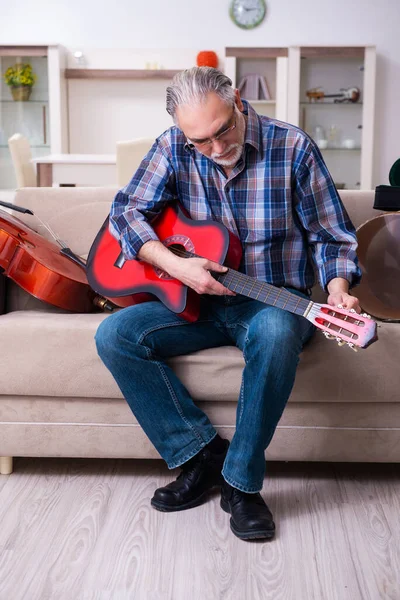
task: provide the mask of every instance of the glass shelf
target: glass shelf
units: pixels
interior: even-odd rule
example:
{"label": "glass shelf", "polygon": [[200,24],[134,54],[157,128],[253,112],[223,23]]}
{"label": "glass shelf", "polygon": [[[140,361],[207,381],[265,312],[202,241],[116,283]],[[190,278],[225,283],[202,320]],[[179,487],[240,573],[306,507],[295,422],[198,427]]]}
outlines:
{"label": "glass shelf", "polygon": [[[50,145],[46,144],[30,144],[30,147],[33,148],[50,148]],[[4,148],[8,149],[8,145],[6,144],[0,144],[0,149],[3,148]]]}
{"label": "glass shelf", "polygon": [[310,102],[306,101],[304,102],[300,102],[300,105],[306,107],[327,106],[341,107],[344,106],[348,107],[349,106],[361,106],[364,104],[361,102],[347,102],[349,103],[341,102],[343,103],[337,102],[338,103],[330,102]]}
{"label": "glass shelf", "polygon": [[268,104],[272,105],[276,104],[276,100],[267,100],[263,99],[253,100],[249,100],[245,98],[244,99],[251,104],[255,105]]}
{"label": "glass shelf", "polygon": [[48,104],[49,100],[39,100],[19,101],[15,101],[11,99],[10,100],[6,99],[0,99],[0,103],[13,104],[17,105],[18,106],[22,105],[26,106],[26,105],[38,103],[43,104]]}
{"label": "glass shelf", "polygon": [[318,149],[322,152],[327,151],[344,151],[348,152],[361,151],[361,147],[348,148],[344,147],[328,147],[326,148],[320,148]]}

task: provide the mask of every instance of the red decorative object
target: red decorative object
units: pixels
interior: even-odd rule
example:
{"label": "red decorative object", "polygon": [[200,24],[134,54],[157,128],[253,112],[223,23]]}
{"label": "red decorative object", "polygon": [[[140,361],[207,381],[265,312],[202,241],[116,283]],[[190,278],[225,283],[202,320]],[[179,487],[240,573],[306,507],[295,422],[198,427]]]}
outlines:
{"label": "red decorative object", "polygon": [[210,67],[217,68],[218,64],[218,59],[217,54],[213,51],[200,51],[197,56],[197,66],[201,67],[202,66],[206,66]]}

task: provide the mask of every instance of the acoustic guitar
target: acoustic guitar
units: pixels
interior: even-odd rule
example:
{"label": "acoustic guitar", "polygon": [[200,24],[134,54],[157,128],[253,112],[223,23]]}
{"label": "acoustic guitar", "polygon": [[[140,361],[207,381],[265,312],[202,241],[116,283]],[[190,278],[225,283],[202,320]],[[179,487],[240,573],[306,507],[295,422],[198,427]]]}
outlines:
{"label": "acoustic guitar", "polygon": [[[177,255],[187,258],[200,256],[227,266],[229,271],[222,273],[213,273],[214,277],[226,287],[232,291],[307,318],[330,339],[336,339],[340,345],[346,343],[353,349],[367,347],[377,339],[377,325],[367,314],[360,315],[355,312],[317,303],[237,271],[240,264],[242,252],[240,241],[220,223],[208,220],[194,221],[187,217],[179,205],[167,207],[153,222],[152,226],[161,242]],[[119,306],[124,307],[146,301],[157,299],[172,311],[189,321],[198,319],[200,298],[195,292],[176,279],[147,263],[136,260],[124,260],[118,241],[109,233],[109,219],[107,219],[93,242],[87,261],[87,275],[89,284],[95,291]]]}

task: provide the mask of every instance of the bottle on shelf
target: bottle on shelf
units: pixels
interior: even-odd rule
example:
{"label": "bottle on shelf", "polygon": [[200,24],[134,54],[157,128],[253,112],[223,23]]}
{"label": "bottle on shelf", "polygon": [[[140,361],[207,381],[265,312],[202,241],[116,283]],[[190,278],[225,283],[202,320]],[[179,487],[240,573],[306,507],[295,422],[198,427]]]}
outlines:
{"label": "bottle on shelf", "polygon": [[333,124],[329,127],[328,132],[328,147],[331,148],[336,148],[340,146],[340,134],[339,130],[337,126]]}
{"label": "bottle on shelf", "polygon": [[328,142],[325,130],[322,126],[318,125],[317,125],[314,130],[313,137],[314,140],[317,145],[320,149],[324,149],[328,147]]}

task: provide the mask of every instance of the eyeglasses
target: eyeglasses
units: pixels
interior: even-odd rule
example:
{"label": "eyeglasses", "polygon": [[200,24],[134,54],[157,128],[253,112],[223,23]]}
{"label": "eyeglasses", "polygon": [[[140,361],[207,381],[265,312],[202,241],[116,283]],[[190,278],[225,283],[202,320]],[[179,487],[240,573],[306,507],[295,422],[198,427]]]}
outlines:
{"label": "eyeglasses", "polygon": [[210,138],[201,142],[191,142],[187,137],[187,144],[190,149],[194,149],[196,147],[200,148],[204,148],[212,146],[213,142],[216,141],[221,140],[236,128],[237,122],[236,124],[236,117],[233,125],[228,127],[217,135]]}

